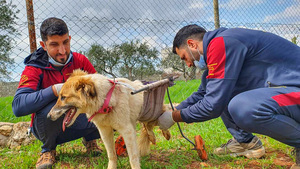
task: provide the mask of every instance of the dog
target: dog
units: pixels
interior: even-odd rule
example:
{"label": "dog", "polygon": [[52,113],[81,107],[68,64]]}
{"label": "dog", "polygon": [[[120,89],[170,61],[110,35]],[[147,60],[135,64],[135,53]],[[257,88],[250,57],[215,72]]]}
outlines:
{"label": "dog", "polygon": [[[155,136],[153,130],[157,124],[157,120],[147,122],[143,121],[141,132],[137,145],[137,137],[136,126],[142,110],[143,102],[143,92],[132,95],[132,91],[131,86],[135,89],[139,89],[145,86],[139,81],[131,81],[125,78],[116,78],[115,81],[128,85],[116,84],[112,80],[100,74],[88,74],[81,70],[75,70],[64,84],[59,94],[58,100],[48,114],[48,118],[52,120],[56,120],[61,116],[65,115],[63,122],[63,128],[71,126],[80,114],[85,113],[88,119],[94,123],[98,129],[105,146],[109,160],[108,164],[108,168],[113,169],[117,168],[117,158],[114,141],[114,130],[118,131],[124,139],[131,167],[132,168],[136,169],[140,168],[140,156],[144,156],[150,153],[150,142],[155,143]],[[95,114],[108,100],[107,93],[111,93],[111,97],[109,103],[110,112],[106,114]],[[170,134],[168,130],[161,131],[168,141],[170,138]],[[114,84],[115,85],[113,91],[114,92],[109,92]],[[164,105],[161,114],[165,111],[166,107]]]}

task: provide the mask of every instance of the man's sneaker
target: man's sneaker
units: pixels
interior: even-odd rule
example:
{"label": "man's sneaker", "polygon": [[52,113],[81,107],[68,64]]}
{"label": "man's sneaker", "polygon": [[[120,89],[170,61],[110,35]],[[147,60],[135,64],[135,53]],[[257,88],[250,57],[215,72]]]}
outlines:
{"label": "man's sneaker", "polygon": [[234,138],[229,140],[226,144],[221,145],[221,147],[215,149],[214,152],[217,155],[230,155],[235,157],[238,156],[244,156],[248,158],[258,158],[262,157],[265,153],[265,150],[263,146],[261,141],[255,136],[251,141],[250,143],[241,143],[237,142]]}
{"label": "man's sneaker", "polygon": [[36,169],[51,169],[56,161],[55,162],[56,151],[54,150],[49,151],[51,152],[45,152],[40,154],[40,158],[38,160],[36,164]]}
{"label": "man's sneaker", "polygon": [[96,156],[101,155],[102,151],[100,148],[101,147],[98,147],[96,139],[95,140],[87,141],[83,138],[82,141],[83,144],[86,148],[86,153],[88,154],[92,154],[90,155]]}
{"label": "man's sneaker", "polygon": [[296,163],[292,165],[290,169],[300,169],[300,148],[295,148],[292,153],[294,156],[295,154]]}

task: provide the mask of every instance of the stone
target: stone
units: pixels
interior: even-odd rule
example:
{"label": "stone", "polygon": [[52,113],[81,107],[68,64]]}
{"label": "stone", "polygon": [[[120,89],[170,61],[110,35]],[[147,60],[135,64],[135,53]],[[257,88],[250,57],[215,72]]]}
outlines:
{"label": "stone", "polygon": [[15,125],[13,123],[3,122],[1,122],[0,125],[0,134],[4,135],[5,136],[9,136],[11,133],[13,129],[13,125]]}
{"label": "stone", "polygon": [[29,137],[27,134],[27,130],[30,124],[30,122],[22,122],[14,123],[0,122],[0,147],[4,147],[15,148],[19,147],[23,145],[27,145],[31,143],[35,140],[35,137],[31,134]]}

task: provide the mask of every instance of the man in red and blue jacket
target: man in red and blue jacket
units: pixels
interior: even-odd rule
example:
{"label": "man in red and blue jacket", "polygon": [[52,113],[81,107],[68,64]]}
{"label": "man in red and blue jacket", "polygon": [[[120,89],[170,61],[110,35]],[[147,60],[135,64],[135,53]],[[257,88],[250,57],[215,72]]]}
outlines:
{"label": "man in red and blue jacket", "polygon": [[257,133],[269,136],[285,144],[295,147],[296,153],[296,163],[293,167],[300,167],[300,51],[300,47],[285,39],[271,33],[255,30],[236,28],[229,29],[223,28],[208,32],[203,28],[197,25],[188,25],[179,30],[174,39],[173,46],[173,52],[186,62],[187,66],[196,66],[205,70],[202,77],[202,82],[198,90],[177,106],[175,111],[163,113],[159,120],[159,128],[166,129],[172,126],[176,122],[184,122],[189,123],[206,121],[221,116],[226,127],[233,137],[225,144],[214,151],[217,155],[228,154],[236,156],[245,156],[249,158],[259,158],[265,154],[264,148],[260,140],[251,133]]}
{"label": "man in red and blue jacket", "polygon": [[75,69],[81,69],[86,71],[89,73],[96,73],[96,71],[90,62],[84,55],[70,51],[70,42],[71,38],[66,23],[60,19],[52,17],[45,20],[43,22],[40,29],[42,40],[40,43],[41,47],[33,53],[26,57],[24,62],[26,66],[22,73],[18,88],[13,100],[12,106],[14,114],[18,117],[33,114],[32,119],[31,130],[36,138],[43,142],[42,153],[36,164],[36,168],[40,169],[45,168],[51,168],[55,162],[56,146],[63,143],[83,137],[83,142],[87,149],[87,153],[101,153],[101,149],[96,145],[96,139],[101,138],[95,124],[89,123],[85,115],[80,115],[72,126],[68,128],[63,132],[62,129],[62,125],[63,117],[56,121],[47,120],[47,114],[57,101],[59,91],[64,83]]}

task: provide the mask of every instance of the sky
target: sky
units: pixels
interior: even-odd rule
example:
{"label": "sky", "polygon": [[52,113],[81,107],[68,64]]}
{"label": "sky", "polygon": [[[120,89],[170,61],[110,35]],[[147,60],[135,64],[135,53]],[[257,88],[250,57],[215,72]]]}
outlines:
{"label": "sky", "polygon": [[[156,47],[159,51],[164,48],[172,46],[173,37],[181,27],[190,23],[195,23],[200,25],[209,30],[214,30],[214,22],[213,1],[201,0],[99,0],[33,0],[36,29],[37,45],[39,47],[40,36],[39,33],[39,27],[42,21],[48,17],[55,16],[63,19],[69,27],[72,38],[71,47],[72,51],[87,51],[91,45],[96,43],[101,45],[107,47],[127,41],[140,39],[139,40],[147,43],[152,47]],[[300,35],[300,0],[219,0],[219,11],[221,26],[226,27],[243,27],[268,31],[278,34],[288,39]],[[18,81],[21,73],[24,68],[23,59],[30,54],[28,35],[26,9],[25,0],[13,0],[13,4],[20,10],[17,28],[20,32],[20,36],[15,38],[17,45],[11,55],[17,64],[13,71],[12,79]]]}

